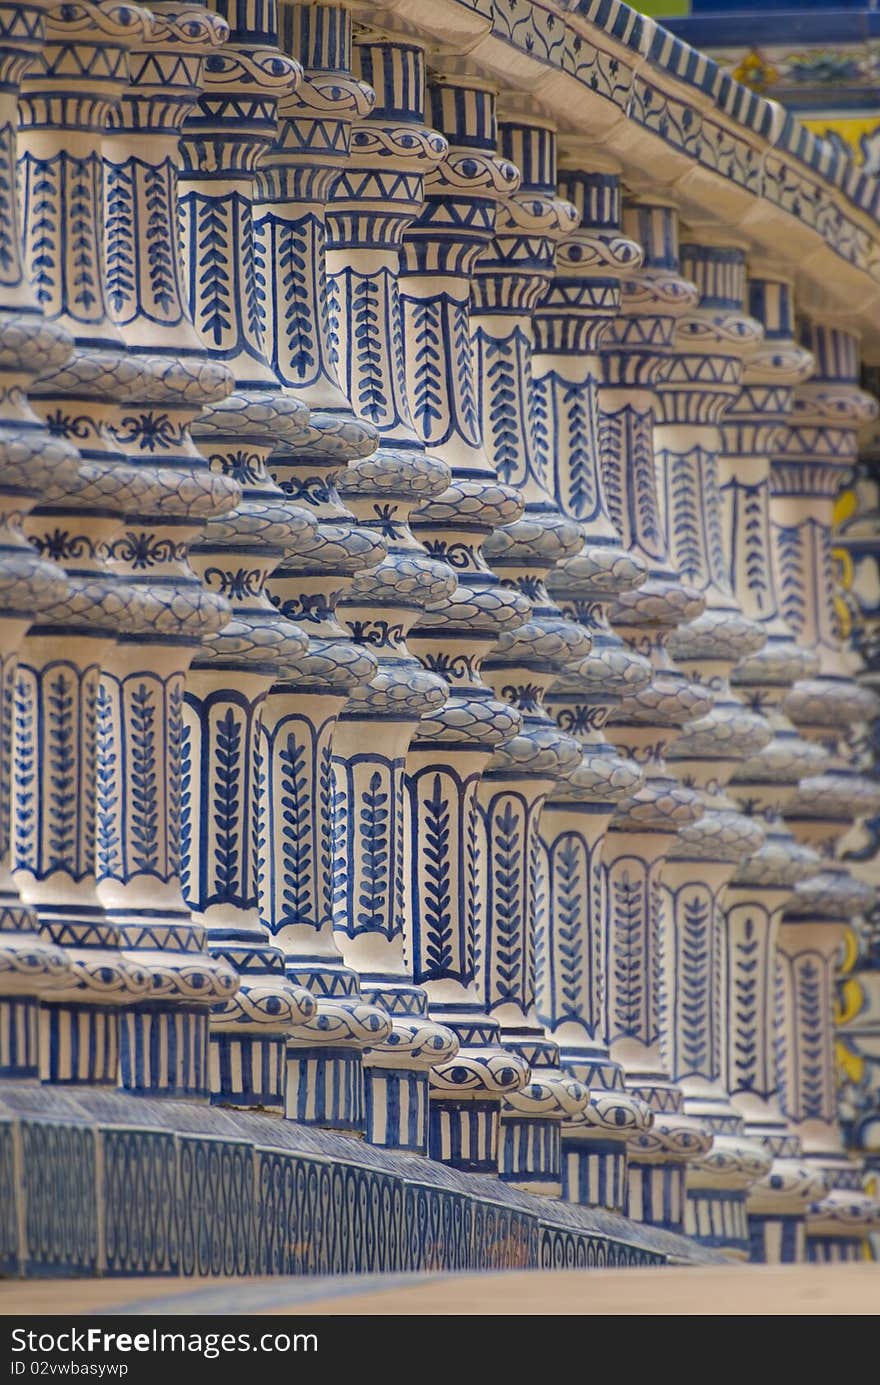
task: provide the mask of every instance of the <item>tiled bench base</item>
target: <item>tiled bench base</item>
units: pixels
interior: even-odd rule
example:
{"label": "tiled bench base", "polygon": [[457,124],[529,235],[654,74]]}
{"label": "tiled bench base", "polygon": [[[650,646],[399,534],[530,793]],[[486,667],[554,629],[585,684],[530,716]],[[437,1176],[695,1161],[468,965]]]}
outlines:
{"label": "tiled bench base", "polygon": [[263,1114],[221,1110],[185,1102],[156,1102],[112,1092],[69,1093],[27,1086],[4,1088],[0,1114],[0,1274],[12,1276],[329,1274],[680,1263],[720,1259],[682,1237],[629,1222],[616,1214],[523,1194],[486,1175],[460,1174],[432,1161],[384,1152],[349,1137],[328,1134]]}

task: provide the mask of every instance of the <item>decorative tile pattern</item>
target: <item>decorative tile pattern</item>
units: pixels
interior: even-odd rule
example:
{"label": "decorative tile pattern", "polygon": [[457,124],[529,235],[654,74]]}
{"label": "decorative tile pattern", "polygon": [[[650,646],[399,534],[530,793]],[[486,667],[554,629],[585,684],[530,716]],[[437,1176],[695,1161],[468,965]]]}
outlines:
{"label": "decorative tile pattern", "polygon": [[538,1265],[539,1224],[537,1219],[491,1202],[476,1204],[474,1216],[474,1262],[481,1267],[495,1269],[529,1268]]}
{"label": "decorative tile pattern", "polygon": [[180,1274],[179,1200],[177,1182],[178,1143],[172,1133],[106,1129],[100,1133],[103,1170],[101,1197],[103,1217],[103,1266],[108,1275]]}
{"label": "decorative tile pattern", "polygon": [[25,1207],[25,1244],[24,1267],[26,1273],[44,1275],[83,1275],[97,1272],[99,1258],[96,1171],[96,1131],[87,1128],[50,1122],[22,1121],[20,1130]]}
{"label": "decorative tile pattern", "polygon": [[[631,120],[652,131],[701,166],[722,171],[725,177],[791,212],[802,224],[818,227],[815,206],[822,184],[809,181],[806,169],[816,170],[827,183],[847,190],[852,201],[835,192],[840,238],[822,230],[828,250],[853,264],[865,265],[863,239],[871,233],[859,220],[861,212],[875,216],[876,182],[848,177],[847,161],[826,141],[819,139],[789,113],[778,116],[778,108],[755,92],[736,84],[712,59],[678,39],[647,17],[639,16],[622,3],[607,5],[584,0],[574,4],[509,0],[493,9],[493,33],[531,63],[552,67],[573,78],[590,94],[603,97]],[[735,157],[719,169],[719,125],[703,118],[707,101],[724,110],[738,130],[751,132],[764,147],[753,165],[746,157]],[[689,102],[667,90],[668,78],[692,88],[695,94]],[[785,196],[782,190],[791,179],[801,182],[800,197]],[[647,58],[650,66],[635,74],[631,63]],[[724,134],[736,143],[743,136],[729,126]],[[473,10],[473,0],[457,0],[459,7]],[[880,279],[880,260],[870,272]],[[768,143],[780,152],[766,156]]]}
{"label": "decorative tile pattern", "polygon": [[253,1263],[254,1181],[254,1153],[250,1146],[181,1136],[179,1140],[178,1191],[180,1218],[180,1273],[186,1275],[249,1274]]}
{"label": "decorative tile pattern", "polygon": [[19,1237],[17,1203],[17,1175],[14,1142],[14,1127],[7,1119],[0,1122],[0,1274],[13,1276],[19,1272]]}
{"label": "decorative tile pattern", "polygon": [[[876,406],[859,390],[860,353],[876,352],[880,189],[869,171],[666,29],[617,0],[438,0],[412,21],[410,0],[386,0],[397,39],[355,26],[346,2],[223,0],[144,15],[137,7],[0,0],[0,857],[0,1046],[0,1273],[221,1276],[620,1265],[729,1253],[774,1259],[851,1260],[880,1215],[842,1141],[834,1051],[836,960],[874,898],[835,853],[851,824],[880,810],[853,728],[876,718],[876,701],[852,676],[832,546],[833,501]],[[798,316],[770,268],[746,298],[749,257],[777,247],[799,264],[806,294]],[[847,1051],[863,1134],[879,1099],[856,1045]],[[840,1012],[871,1022],[850,968]],[[477,60],[477,70],[437,62],[437,38]],[[812,287],[829,319],[803,312]]]}
{"label": "decorative tile pattern", "polygon": [[474,1265],[472,1239],[475,1215],[470,1199],[446,1191],[407,1183],[404,1188],[403,1211],[403,1237],[401,1267],[414,1270],[466,1270]]}
{"label": "decorative tile pattern", "polygon": [[[20,1138],[26,1168],[23,1214],[28,1253],[23,1272],[37,1276],[100,1273],[113,1277],[149,1274],[192,1276],[350,1274],[536,1267],[540,1264],[664,1263],[669,1248],[650,1249],[651,1231],[643,1228],[638,1252],[606,1230],[575,1225],[590,1213],[569,1207],[566,1229],[542,1224],[554,1203],[498,1189],[506,1202],[486,1197],[482,1187],[448,1172],[414,1160],[411,1168],[381,1154],[360,1165],[344,1158],[347,1139],[337,1139],[338,1151],[331,1160],[236,1139],[103,1125],[99,1132],[59,1122],[22,1121]],[[4,1272],[19,1273],[15,1224],[0,1227]],[[0,1123],[0,1179],[12,1180],[13,1126]],[[693,1253],[684,1240],[676,1245],[682,1259]],[[98,1241],[99,1201],[104,1243]],[[279,1124],[267,1118],[267,1137]],[[102,1143],[100,1162],[96,1157],[96,1138]]]}

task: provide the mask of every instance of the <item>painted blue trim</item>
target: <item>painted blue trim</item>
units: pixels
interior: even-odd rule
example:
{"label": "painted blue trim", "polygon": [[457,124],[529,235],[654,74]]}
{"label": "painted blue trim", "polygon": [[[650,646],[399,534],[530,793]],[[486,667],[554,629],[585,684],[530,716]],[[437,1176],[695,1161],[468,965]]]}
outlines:
{"label": "painted blue trim", "polygon": [[829,9],[826,0],[821,0],[814,6],[807,0],[802,0],[803,9],[767,9],[761,0],[737,0],[736,12],[713,10],[711,4],[693,0],[693,13],[689,16],[666,18],[661,21],[672,33],[694,48],[718,48],[741,44],[747,48],[763,43],[779,43],[794,51],[805,44],[835,44],[864,41],[880,33],[880,13],[870,11],[851,0],[840,0],[839,8]]}

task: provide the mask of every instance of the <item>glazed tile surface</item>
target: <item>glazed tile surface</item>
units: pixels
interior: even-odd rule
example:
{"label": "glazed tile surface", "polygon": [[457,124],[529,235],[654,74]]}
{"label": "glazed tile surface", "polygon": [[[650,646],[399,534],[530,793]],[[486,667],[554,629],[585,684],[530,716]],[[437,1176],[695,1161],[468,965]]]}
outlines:
{"label": "glazed tile surface", "polygon": [[617,0],[156,1],[29,0],[0,4],[0,1147],[0,1271],[8,1275],[317,1276],[861,1258],[880,1231],[877,876],[877,379],[880,195],[871,174],[707,56]]}

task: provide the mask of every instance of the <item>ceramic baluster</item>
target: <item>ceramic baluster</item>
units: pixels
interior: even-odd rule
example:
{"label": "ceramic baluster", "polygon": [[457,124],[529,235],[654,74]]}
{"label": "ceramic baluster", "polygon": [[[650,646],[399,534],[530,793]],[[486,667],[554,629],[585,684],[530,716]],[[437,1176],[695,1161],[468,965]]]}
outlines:
{"label": "ceramic baluster", "polygon": [[[876,904],[860,929],[848,935],[838,984],[839,1008],[837,1019],[838,1060],[844,1085],[841,1096],[841,1117],[847,1146],[863,1159],[876,1189],[880,1157],[880,1047],[878,1043],[880,1007],[880,933]],[[839,493],[835,506],[835,566],[840,575],[841,625],[853,658],[854,673],[860,683],[878,692],[880,609],[878,602],[880,582],[880,421],[875,419],[865,425],[859,436],[859,462],[851,482]],[[880,815],[863,819],[841,844],[843,857],[856,874],[876,887],[880,880],[877,851],[880,846]],[[869,724],[864,757],[877,775],[878,720]],[[862,365],[862,384],[876,398],[880,397],[880,369]]]}
{"label": "ceramic baluster", "polygon": [[571,1201],[623,1210],[626,1199],[626,1142],[636,1130],[647,1128],[653,1118],[647,1105],[626,1091],[622,1068],[609,1054],[607,892],[601,846],[616,804],[641,786],[643,774],[636,762],[615,750],[602,731],[608,714],[623,694],[645,687],[653,675],[650,663],[625,645],[607,622],[606,607],[611,596],[637,587],[647,574],[641,557],[625,552],[608,512],[597,446],[599,341],[620,306],[620,274],[639,267],[642,249],[622,234],[619,170],[569,138],[559,178],[559,193],[577,207],[581,224],[557,249],[555,275],[535,314],[533,429],[540,472],[547,478],[562,512],[582,522],[585,538],[577,553],[556,565],[547,584],[567,618],[579,620],[592,636],[587,666],[558,678],[544,698],[561,727],[581,741],[581,760],[576,770],[552,788],[540,818],[542,889],[538,928],[538,1013],[559,1047],[561,1066],[589,1087],[590,1105],[562,1126],[563,1196]]}
{"label": "ceramic baluster", "polygon": [[518,491],[498,480],[481,439],[469,321],[470,277],[477,259],[493,238],[497,201],[515,192],[520,177],[514,165],[498,156],[494,91],[486,83],[446,69],[429,84],[428,118],[450,143],[446,158],[425,178],[426,204],[405,236],[400,286],[407,393],[415,426],[427,450],[450,465],[449,488],[413,511],[412,528],[432,556],[449,562],[459,579],[455,591],[416,622],[408,643],[425,665],[446,678],[450,693],[442,707],[422,719],[413,738],[407,764],[407,829],[411,834],[411,915],[408,932],[416,982],[425,985],[431,1014],[454,1032],[460,1044],[458,1055],[430,1072],[430,1154],[460,1168],[497,1173],[501,1101],[526,1083],[529,1068],[523,1060],[499,1047],[500,1023],[488,1014],[478,987],[477,951],[486,899],[486,854],[476,797],[479,780],[494,751],[517,735],[522,717],[512,705],[495,699],[480,676],[481,661],[504,631],[522,623],[530,609],[523,595],[502,585],[480,552],[488,533],[514,521],[523,510]]}
{"label": "ceramic baluster", "polygon": [[880,1199],[864,1192],[864,1170],[858,1159],[847,1157],[841,1132],[835,1038],[836,1006],[835,983],[847,935],[853,931],[874,898],[872,888],[839,869],[829,869],[798,884],[784,912],[778,940],[776,1010],[778,1067],[782,1108],[800,1137],[805,1161],[823,1176],[827,1192],[810,1205],[806,1219],[807,1259],[821,1261],[859,1260],[865,1257],[865,1237],[880,1228]]}
{"label": "ceramic baluster", "polygon": [[107,654],[97,694],[96,851],[99,902],[119,931],[127,953],[151,971],[153,983],[149,997],[125,1008],[121,1017],[121,1084],[130,1093],[165,1097],[206,1095],[209,1011],[239,989],[235,970],[206,952],[204,925],[194,921],[184,903],[180,883],[182,770],[181,749],[184,677],[203,639],[217,632],[229,618],[228,602],[220,593],[204,587],[189,563],[188,548],[206,521],[230,510],[241,494],[236,479],[214,472],[192,442],[190,426],[202,409],[228,395],[233,380],[227,365],[209,359],[186,308],[178,229],[179,128],[198,97],[204,57],[215,53],[229,32],[224,20],[197,5],[160,4],[153,7],[154,23],[128,57],[131,83],[109,116],[104,179],[108,301],[127,353],[143,372],[122,416],[109,419],[113,441],[139,475],[138,494],[108,552],[119,576],[137,592],[138,625],[123,631]]}
{"label": "ceramic baluster", "polygon": [[72,338],[60,323],[47,321],[39,312],[21,256],[20,216],[16,185],[17,103],[18,85],[44,44],[46,3],[4,4],[0,9],[0,322],[0,1074],[7,1082],[39,1076],[38,1021],[39,997],[70,984],[70,961],[64,950],[40,933],[36,913],[22,903],[11,874],[9,850],[12,760],[13,697],[18,650],[32,620],[52,609],[68,590],[64,570],[37,553],[24,536],[21,521],[50,483],[68,484],[75,474],[77,452],[65,439],[53,437],[28,403],[26,389],[38,372],[60,368],[71,356]]}
{"label": "ceramic baluster", "polygon": [[796,794],[799,779],[820,770],[827,756],[820,746],[802,739],[782,710],[781,703],[791,683],[815,670],[816,656],[796,645],[780,614],[770,543],[769,494],[770,456],[782,434],[796,384],[809,376],[813,357],[794,342],[792,287],[785,274],[752,259],[747,289],[750,314],[764,326],[764,340],[744,363],[742,387],[721,418],[718,465],[725,566],[730,586],[744,615],[762,624],[768,635],[764,646],[740,661],[731,672],[731,686],[771,724],[773,740],[737,766],[728,786],[731,798],[762,823],[765,844],[738,867],[725,892],[725,1019],[722,1037],[725,1079],[733,1106],[743,1118],[745,1135],[759,1142],[774,1157],[770,1172],[746,1190],[751,1259],[766,1261],[803,1260],[805,1253],[805,1211],[825,1190],[821,1176],[800,1159],[800,1140],[787,1125],[779,1104],[774,1033],[776,942],[781,915],[795,885],[816,872],[818,855],[794,839],[781,816]]}
{"label": "ceramic baluster", "polygon": [[482,551],[505,585],[521,592],[529,602],[528,620],[505,632],[483,662],[484,677],[499,698],[508,700],[523,714],[520,734],[492,754],[477,791],[487,851],[482,979],[489,1013],[500,1022],[502,1044],[529,1064],[531,1081],[507,1097],[502,1108],[499,1177],[524,1189],[559,1196],[562,1190],[561,1133],[563,1120],[583,1115],[589,1100],[588,1088],[560,1069],[559,1048],[547,1035],[536,1013],[536,929],[542,907],[538,829],[546,794],[580,765],[580,741],[560,729],[544,707],[545,692],[561,673],[586,676],[590,638],[582,625],[564,618],[545,588],[547,573],[583,546],[580,525],[560,513],[548,488],[535,447],[531,382],[532,314],[552,275],[556,246],[578,223],[574,206],[556,196],[556,131],[537,116],[528,98],[507,99],[499,131],[500,152],[521,170],[520,189],[498,207],[495,238],[476,266],[471,311],[478,407],[486,449],[501,482],[516,486],[526,503],[522,517],[490,534]]}
{"label": "ceramic baluster", "polygon": [[661,868],[679,830],[699,819],[703,808],[697,795],[674,778],[665,758],[667,747],[685,724],[710,710],[709,695],[675,668],[666,650],[666,641],[679,622],[695,619],[703,609],[703,598],[673,568],[658,500],[653,444],[657,384],[666,363],[676,319],[694,303],[697,289],[678,273],[675,213],[670,206],[639,201],[624,207],[623,232],[643,247],[644,266],[622,279],[620,311],[601,340],[603,379],[599,391],[599,453],[608,508],[626,550],[643,560],[648,577],[639,587],[615,595],[609,606],[610,621],[630,646],[650,658],[655,673],[647,685],[624,695],[608,716],[606,735],[644,769],[645,783],[619,803],[606,834],[602,857],[607,873],[609,929],[609,1010],[612,1059],[621,1065],[628,1088],[652,1108],[652,1127],[635,1132],[628,1145],[628,1214],[636,1219],[680,1229],[684,1214],[685,1165],[709,1150],[712,1139],[708,1126],[683,1112],[683,1093],[672,1077],[664,1048],[670,1017],[667,922],[662,908]]}
{"label": "ceramic baluster", "polygon": [[135,8],[84,2],[48,13],[46,47],[22,85],[19,140],[25,258],[45,316],[63,326],[75,340],[74,360],[44,377],[30,394],[34,407],[55,434],[78,446],[81,460],[76,478],[48,484],[26,527],[36,550],[64,564],[69,583],[63,597],[32,626],[21,652],[15,696],[13,827],[13,862],[22,897],[33,906],[45,934],[68,950],[73,984],[41,1009],[40,1021],[41,1074],[45,1081],[118,1086],[120,1008],[147,996],[154,978],[139,960],[121,955],[119,934],[98,903],[95,876],[96,715],[99,679],[115,634],[138,622],[138,590],[106,562],[109,547],[124,527],[126,511],[138,508],[145,490],[136,468],[128,465],[112,434],[150,377],[138,360],[125,353],[118,329],[109,321],[105,285],[102,132],[128,81],[127,50],[143,39],[150,17]]}
{"label": "ceramic baluster", "polygon": [[[839,1083],[838,1108],[845,1145],[863,1164],[866,1171],[864,1189],[875,1194],[880,1190],[880,1047],[878,1041],[880,1009],[880,934],[875,905],[864,919],[857,919],[854,927],[848,930],[837,960],[835,1019],[835,1056]],[[879,1232],[871,1231],[871,1243],[876,1252]]]}
{"label": "ceramic baluster", "polygon": [[797,641],[818,655],[818,674],[798,681],[785,698],[785,709],[807,738],[817,740],[831,755],[828,769],[804,780],[786,815],[793,832],[823,856],[823,871],[798,885],[780,926],[777,1009],[780,1088],[783,1110],[801,1139],[804,1157],[824,1174],[831,1191],[807,1213],[807,1254],[810,1259],[860,1258],[865,1233],[878,1225],[880,1203],[861,1192],[863,1170],[845,1154],[840,1128],[834,1050],[833,986],[842,943],[857,916],[874,906],[874,889],[848,872],[836,859],[837,843],[856,819],[878,812],[878,786],[854,765],[848,739],[858,724],[872,720],[877,714],[876,695],[853,680],[841,644],[831,553],[834,498],[855,459],[859,429],[877,413],[876,401],[858,388],[859,339],[844,329],[807,318],[801,323],[801,340],[816,358],[813,378],[796,388],[790,424],[771,463],[771,527],[782,611]]}
{"label": "ceramic baluster", "polygon": [[369,455],[376,448],[376,428],[356,416],[339,382],[330,316],[325,260],[325,211],[348,154],[352,125],[370,112],[374,93],[351,74],[351,20],[345,9],[332,5],[296,5],[283,2],[279,10],[280,47],[303,63],[304,77],[295,92],[280,99],[279,137],[258,172],[259,203],[255,210],[264,293],[264,326],[267,354],[276,373],[310,408],[310,427],[301,442],[277,449],[269,467],[290,501],[306,507],[317,522],[315,537],[281,562],[268,585],[274,602],[309,635],[309,651],[288,665],[264,702],[261,720],[258,845],[260,916],[285,955],[288,978],[313,991],[319,1013],[288,1046],[287,1117],[361,1136],[365,1129],[363,1051],[389,1036],[388,1015],[361,997],[357,973],[344,963],[333,925],[343,854],[337,837],[342,826],[333,761],[333,738],[339,715],[352,692],[372,679],[377,662],[366,646],[353,641],[336,616],[335,606],[356,575],[381,563],[386,549],[381,535],[360,526],[339,498],[335,481],[348,462]]}
{"label": "ceramic baluster", "polygon": [[192,429],[213,470],[233,477],[243,489],[236,509],[206,525],[192,549],[192,563],[207,585],[229,599],[232,616],[219,632],[208,637],[191,665],[185,692],[183,749],[182,866],[184,898],[207,932],[209,951],[235,968],[242,980],[237,994],[211,1014],[210,1085],[213,1102],[281,1111],[285,1106],[286,1040],[317,1011],[311,993],[286,978],[282,950],[271,944],[259,916],[256,875],[257,750],[262,703],[273,682],[308,648],[305,634],[270,603],[265,583],[278,563],[313,541],[316,520],[282,493],[268,475],[266,461],[273,449],[298,439],[307,425],[308,409],[292,392],[283,390],[264,357],[252,220],[255,169],[276,135],[278,98],[294,88],[302,69],[277,49],[275,0],[220,0],[217,7],[230,26],[230,37],[220,55],[205,64],[202,98],[182,129],[180,199],[190,310],[211,357],[226,363],[236,376],[234,393],[204,412]]}
{"label": "ceramic baluster", "polygon": [[[845,658],[858,683],[876,692],[880,691],[880,606],[878,602],[880,579],[880,413],[863,424],[858,435],[858,461],[852,474],[837,495],[834,508],[834,545],[832,553],[837,590],[836,599]],[[841,844],[843,856],[859,876],[880,885],[880,817],[862,819]],[[878,722],[868,722],[865,736],[856,743],[861,763],[876,770]],[[880,402],[880,367],[862,363],[861,380],[863,388]]]}
{"label": "ceramic baluster", "polygon": [[428,1070],[453,1056],[458,1043],[451,1031],[429,1019],[426,991],[413,983],[412,962],[405,950],[404,921],[409,908],[411,844],[404,825],[406,752],[419,719],[445,702],[448,687],[440,674],[422,667],[406,646],[406,633],[421,611],[449,597],[456,577],[445,561],[429,557],[408,526],[409,511],[422,500],[444,491],[450,479],[446,463],[427,454],[415,431],[406,397],[398,286],[402,236],[424,201],[424,177],[446,154],[445,138],[425,126],[425,56],[420,47],[367,34],[354,44],[354,71],[376,91],[376,106],[353,129],[351,155],[328,207],[328,269],[332,285],[337,350],[346,391],[360,415],[379,430],[380,446],[371,456],[352,463],[340,479],[340,492],[361,523],[381,536],[389,550],[381,565],[353,581],[339,614],[353,638],[377,656],[377,676],[356,690],[343,711],[333,742],[343,815],[339,836],[341,886],[336,895],[337,938],[346,960],[360,975],[362,993],[392,1016],[392,1032],[365,1056],[366,1135],[375,1144],[426,1154],[428,1138]]}
{"label": "ceramic baluster", "polygon": [[685,1094],[685,1109],[707,1120],[716,1135],[711,1152],[688,1169],[686,1231],[740,1259],[749,1254],[746,1190],[769,1170],[770,1156],[757,1144],[742,1137],[742,1119],[730,1102],[723,1071],[725,937],[722,896],[738,865],[758,852],[765,839],[759,821],[740,812],[724,790],[738,763],[761,752],[773,736],[769,724],[731,691],[728,674],[739,658],[755,653],[766,642],[763,624],[744,616],[735,598],[725,568],[718,485],[719,422],[739,391],[743,363],[761,341],[762,325],[745,313],[745,250],[702,229],[699,240],[684,240],[679,251],[682,272],[698,286],[699,304],[677,320],[669,369],[662,382],[655,444],[661,497],[674,565],[706,598],[703,615],[671,634],[667,647],[678,664],[712,691],[711,712],[686,728],[669,752],[669,765],[702,794],[704,817],[680,834],[663,871],[664,902],[669,920],[669,964],[674,981],[673,1009],[668,1034],[672,1069]]}

